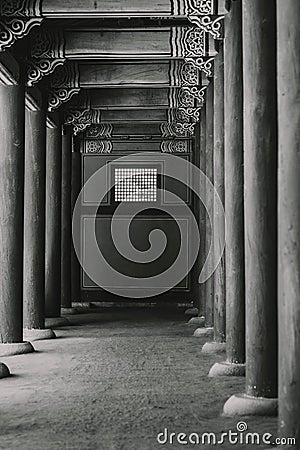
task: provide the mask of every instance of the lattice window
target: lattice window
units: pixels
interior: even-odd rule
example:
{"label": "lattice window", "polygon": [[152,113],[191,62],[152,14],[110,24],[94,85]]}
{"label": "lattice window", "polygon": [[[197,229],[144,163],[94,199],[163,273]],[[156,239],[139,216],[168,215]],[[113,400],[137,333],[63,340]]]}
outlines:
{"label": "lattice window", "polygon": [[157,168],[115,168],[115,201],[120,202],[157,202]]}

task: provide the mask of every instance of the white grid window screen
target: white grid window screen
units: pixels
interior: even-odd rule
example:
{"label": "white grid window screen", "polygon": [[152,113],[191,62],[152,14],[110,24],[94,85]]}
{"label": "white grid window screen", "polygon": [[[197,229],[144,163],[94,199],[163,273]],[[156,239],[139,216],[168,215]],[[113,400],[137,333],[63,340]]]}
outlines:
{"label": "white grid window screen", "polygon": [[122,202],[157,202],[157,168],[115,168],[115,201]]}

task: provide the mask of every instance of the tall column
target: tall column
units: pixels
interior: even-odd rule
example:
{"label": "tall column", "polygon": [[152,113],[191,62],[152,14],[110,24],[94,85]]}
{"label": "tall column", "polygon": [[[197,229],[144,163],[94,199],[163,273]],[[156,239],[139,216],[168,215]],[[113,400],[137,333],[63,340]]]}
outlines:
{"label": "tall column", "polygon": [[[205,295],[203,295],[203,284],[199,284],[198,278],[204,263],[202,262],[205,258],[205,243],[204,239],[205,231],[205,210],[204,206],[198,197],[195,195],[195,209],[194,213],[196,217],[200,233],[200,247],[195,267],[197,269],[192,271],[192,280],[195,299],[195,305],[197,308],[197,316],[192,317],[188,322],[188,325],[195,325],[203,328],[205,324],[204,311],[205,306],[204,303]],[[195,135],[194,150],[195,154],[194,159],[194,164],[201,170],[203,170],[203,162],[205,165],[205,153],[201,149],[201,126],[198,122],[195,127]]]}
{"label": "tall column", "polygon": [[224,150],[225,178],[225,203],[226,225],[225,275],[226,295],[226,362],[216,363],[210,370],[209,376],[245,376],[245,263],[244,240],[244,151],[243,124],[243,68],[242,45],[242,5],[240,0],[232,2],[230,11],[225,18],[224,63],[224,116],[225,146]]}
{"label": "tall column", "polygon": [[[0,139],[0,263],[1,267],[0,288],[0,356],[31,352],[34,350],[31,344],[23,341],[23,289],[22,285],[23,269],[23,224],[24,202],[24,146],[25,96],[23,83],[11,86],[7,86],[0,83],[0,122],[1,126]],[[5,367],[1,372],[5,375]]]}
{"label": "tall column", "polygon": [[62,134],[58,115],[55,115],[52,127],[47,127],[46,138],[47,141],[46,146],[46,247],[45,254],[46,260],[45,275],[46,273],[45,285],[46,317],[53,320],[46,319],[46,325],[55,326],[65,322],[67,320],[60,317],[61,313],[61,188],[62,166]]}
{"label": "tall column", "polygon": [[300,31],[300,3],[292,0],[278,1],[277,5],[278,43],[278,61],[279,145],[279,268],[278,272],[279,280],[279,296],[278,301],[279,317],[279,416],[280,434],[284,437],[295,437],[297,442],[300,442],[300,363],[299,359],[300,349],[300,234],[300,180],[299,176],[300,164],[300,133],[300,112],[299,108],[300,100],[299,80],[300,76],[300,57],[299,53]]}
{"label": "tall column", "polygon": [[[218,45],[219,52],[214,61],[214,111],[213,134],[214,147],[213,152],[213,166],[214,186],[223,205],[224,205],[224,68],[223,45]],[[226,318],[225,285],[225,255],[223,254],[219,264],[215,271],[213,279],[214,285],[214,333],[213,342],[209,342],[204,345],[202,349],[202,353],[218,353],[226,351]],[[218,256],[221,252],[222,242],[217,237],[214,241],[214,250]],[[214,208],[214,227],[219,226],[221,218],[217,216],[218,212],[218,208]],[[218,237],[217,229],[214,236]]]}
{"label": "tall column", "polygon": [[244,159],[245,191],[245,252],[246,270],[245,274],[246,288],[246,395],[234,396],[224,405],[224,412],[230,414],[254,414],[275,415],[277,410],[277,247],[277,95],[276,50],[276,1],[243,0],[243,46],[244,68],[244,130],[245,146]]}
{"label": "tall column", "polygon": [[24,220],[24,272],[23,285],[24,295],[23,316],[24,338],[30,340],[46,339],[55,337],[54,332],[50,329],[45,329],[45,190],[46,156],[46,114],[44,109],[41,107],[35,110],[26,110],[25,117],[25,193],[24,197],[25,201]]}
{"label": "tall column", "polygon": [[70,127],[66,127],[63,131],[62,138],[62,210],[61,208],[62,216],[62,228],[61,251],[61,310],[62,314],[73,314],[77,311],[72,306],[71,283],[71,241],[72,237],[71,214],[71,189],[72,167],[72,131]]}
{"label": "tall column", "polygon": [[[71,192],[71,211],[73,215],[74,207],[78,196],[81,190],[81,153],[77,150],[76,145],[76,138],[74,138],[74,142],[72,154],[72,169]],[[72,238],[71,247],[71,289],[72,301],[77,302],[81,302],[81,284],[80,280],[81,274],[81,267],[74,249],[73,240]]]}
{"label": "tall column", "polygon": [[[207,89],[206,98],[206,171],[205,173],[209,180],[213,183],[213,134],[213,128],[214,92],[213,81],[212,79]],[[206,327],[213,327],[214,307],[214,277],[213,275],[206,281],[205,310],[205,323]],[[207,215],[206,222],[206,236],[205,234],[206,255],[208,255],[210,247],[212,244],[212,238],[213,232],[212,228],[213,224],[210,221]],[[206,203],[211,207],[208,209],[213,210],[212,205],[213,199],[206,195]]]}
{"label": "tall column", "polygon": [[[198,337],[207,336],[205,335],[211,336],[213,331],[212,327],[206,326],[206,282],[201,284],[199,290],[201,298],[202,310],[202,316],[193,319],[200,320],[199,327],[194,331],[194,336]],[[206,174],[206,105],[205,103],[201,111],[200,128],[200,168],[203,173]],[[209,221],[208,215],[206,211],[205,205],[200,205],[200,215],[201,213],[200,222],[200,230],[201,246],[200,250],[201,254],[201,260],[200,268],[202,269],[206,259],[207,255],[208,247],[206,243],[206,233],[207,221]],[[207,193],[203,192],[202,195],[205,200],[206,194]],[[191,321],[192,324],[192,318]]]}

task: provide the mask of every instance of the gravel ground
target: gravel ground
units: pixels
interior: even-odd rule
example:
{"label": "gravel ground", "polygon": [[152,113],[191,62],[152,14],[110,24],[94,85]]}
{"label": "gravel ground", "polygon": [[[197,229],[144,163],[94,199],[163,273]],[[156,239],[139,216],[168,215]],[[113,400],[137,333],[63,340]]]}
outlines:
{"label": "gravel ground", "polygon": [[[203,356],[200,352],[205,339],[192,337],[194,327],[185,325],[186,319],[182,313],[167,311],[129,309],[121,311],[102,311],[69,317],[74,326],[56,330],[58,339],[35,342],[36,353],[2,358],[14,376],[0,381],[0,448],[8,450],[138,450],[194,448],[210,448],[215,446],[203,445],[158,444],[157,435],[167,427],[169,433],[197,433],[235,430],[239,418],[225,418],[221,416],[223,404],[232,393],[244,392],[244,379],[234,378],[208,379],[207,373],[214,362],[222,360],[222,356]],[[276,418],[242,418],[247,422],[249,431],[276,434]],[[227,444],[216,446],[224,449],[253,449],[255,445]]]}

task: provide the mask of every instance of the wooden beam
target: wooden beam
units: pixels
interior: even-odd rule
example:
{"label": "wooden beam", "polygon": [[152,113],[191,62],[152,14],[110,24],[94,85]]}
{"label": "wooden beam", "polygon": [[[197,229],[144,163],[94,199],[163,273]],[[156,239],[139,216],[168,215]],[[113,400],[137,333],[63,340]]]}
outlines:
{"label": "wooden beam", "polygon": [[145,109],[139,109],[137,110],[106,110],[101,112],[101,123],[111,123],[134,122],[151,123],[168,121],[169,113],[168,109],[153,109],[149,110]]}
{"label": "wooden beam", "polygon": [[206,0],[199,2],[195,0],[117,0],[113,1],[107,0],[77,0],[75,3],[74,0],[43,0],[41,7],[43,16],[48,18],[59,17],[76,17],[85,18],[89,17],[93,18],[98,17],[162,17],[185,16],[191,14],[203,15],[214,14],[217,2],[214,0]]}
{"label": "wooden beam", "polygon": [[126,88],[104,89],[104,88],[88,90],[89,89],[82,90],[80,94],[73,97],[68,104],[68,109],[84,109],[84,108],[101,110],[144,109],[170,109],[175,108],[186,109],[199,109],[203,104],[205,91],[206,87],[200,89],[196,87],[191,88],[187,87],[181,88]]}
{"label": "wooden beam", "polygon": [[[168,58],[203,57],[209,54],[210,41],[204,31],[197,27],[154,27],[152,28],[136,28],[130,29],[126,28],[110,29],[74,29],[65,31],[65,57],[72,59],[108,59],[112,58],[127,59],[140,59],[151,58],[164,59]],[[211,47],[212,54],[216,53],[212,47]]]}
{"label": "wooden beam", "polygon": [[164,61],[153,64],[152,62],[146,63],[105,63],[101,64],[93,63],[79,64],[80,80],[81,87],[117,87],[152,86],[156,85],[161,86],[179,86],[180,81],[178,76],[179,62],[176,65],[176,61]]}
{"label": "wooden beam", "polygon": [[192,140],[190,139],[157,139],[147,136],[153,139],[122,139],[84,139],[82,146],[82,151],[88,154],[107,153],[138,152],[142,151],[147,152],[180,153],[190,153],[192,150]]}

